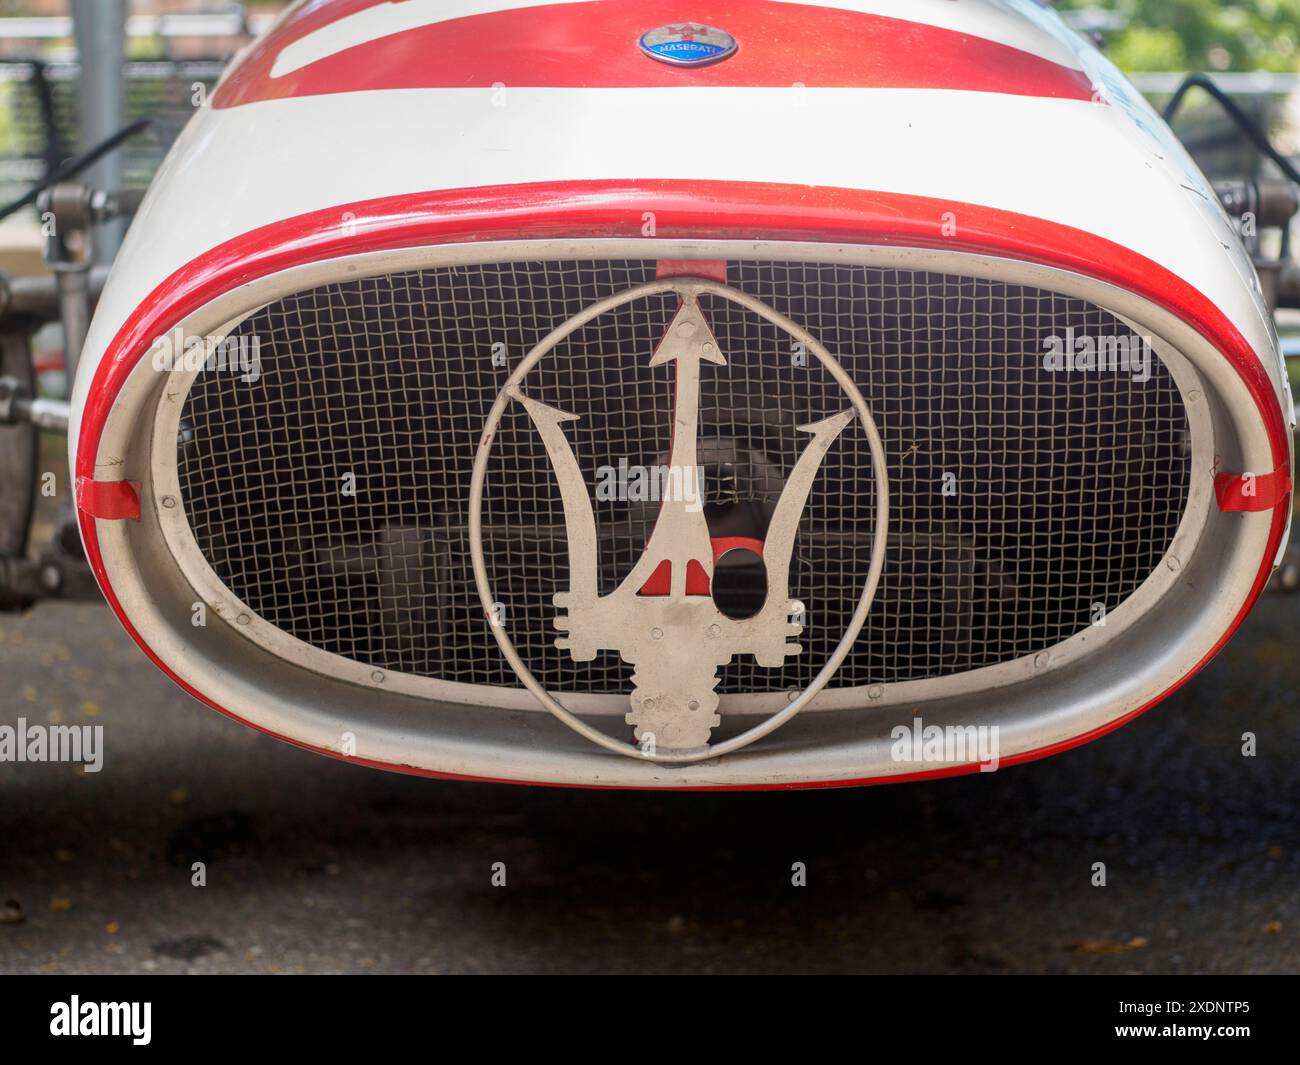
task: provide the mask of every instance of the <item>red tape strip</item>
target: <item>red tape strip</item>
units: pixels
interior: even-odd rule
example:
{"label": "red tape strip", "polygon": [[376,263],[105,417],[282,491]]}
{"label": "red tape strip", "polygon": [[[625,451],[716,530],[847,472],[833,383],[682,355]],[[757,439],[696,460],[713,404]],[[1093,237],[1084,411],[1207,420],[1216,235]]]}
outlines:
{"label": "red tape strip", "polygon": [[1215,492],[1220,510],[1226,512],[1259,512],[1271,510],[1286,499],[1292,488],[1289,468],[1284,466],[1271,473],[1255,474],[1250,472],[1233,474],[1221,473],[1215,476]]}
{"label": "red tape strip", "polygon": [[676,260],[662,259],[657,261],[656,279],[661,280],[678,276],[706,278],[725,285],[727,281],[727,260]]}
{"label": "red tape strip", "polygon": [[86,477],[79,477],[76,482],[75,494],[78,509],[91,517],[107,520],[140,520],[140,481],[96,481]]}

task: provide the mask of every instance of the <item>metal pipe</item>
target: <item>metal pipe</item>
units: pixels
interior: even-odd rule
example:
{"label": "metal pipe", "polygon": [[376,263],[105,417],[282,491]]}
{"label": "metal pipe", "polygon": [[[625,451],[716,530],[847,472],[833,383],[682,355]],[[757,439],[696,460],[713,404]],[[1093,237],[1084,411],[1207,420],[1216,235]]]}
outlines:
{"label": "metal pipe", "polygon": [[[80,147],[84,149],[105,139],[125,125],[125,94],[122,68],[125,58],[126,0],[72,0],[73,22],[81,69],[79,89],[80,128]],[[80,179],[90,186],[102,189],[119,189],[122,185],[122,165],[120,155],[113,154],[102,159]],[[95,262],[111,263],[119,247],[126,228],[121,221],[114,221],[102,227],[96,235]]]}
{"label": "metal pipe", "polygon": [[68,430],[70,419],[70,402],[40,397],[34,398],[16,397],[13,404],[13,411],[17,420],[28,422],[40,429],[66,434]]}
{"label": "metal pipe", "polygon": [[30,424],[42,429],[66,433],[70,419],[70,404],[66,401],[33,396],[19,379],[11,376],[0,377],[0,425],[13,425]]}
{"label": "metal pipe", "polygon": [[[6,323],[10,320],[27,319],[40,323],[58,321],[60,317],[60,295],[58,281],[51,275],[39,275],[27,277],[0,277],[0,323]],[[88,276],[89,294],[92,306],[97,301],[105,283],[109,269],[107,265],[93,266]]]}

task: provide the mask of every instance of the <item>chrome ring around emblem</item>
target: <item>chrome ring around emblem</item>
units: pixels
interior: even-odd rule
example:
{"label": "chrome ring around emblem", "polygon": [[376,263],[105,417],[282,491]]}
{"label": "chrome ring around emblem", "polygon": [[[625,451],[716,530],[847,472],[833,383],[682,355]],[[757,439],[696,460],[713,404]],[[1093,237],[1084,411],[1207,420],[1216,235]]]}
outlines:
{"label": "chrome ring around emblem", "polygon": [[[555,328],[533,348],[511,374],[490,410],[475,457],[468,504],[471,562],[485,618],[513,672],[546,709],[580,735],[614,753],[649,761],[677,764],[702,762],[739,750],[784,725],[809,704],[837,672],[862,629],[877,590],[883,566],[889,515],[888,482],[883,444],[867,404],[849,375],[812,334],[748,294],[717,282],[685,277],[648,282],[594,304]],[[697,412],[700,359],[726,364],[697,303],[701,294],[715,295],[737,304],[780,328],[822,364],[850,401],[845,412],[802,428],[812,439],[792,469],[773,516],[767,537],[768,601],[757,616],[738,623],[724,615],[707,595],[685,595],[686,559],[699,560],[712,576],[712,560],[702,514],[690,516],[666,502],[642,558],[616,591],[604,597],[597,594],[595,521],[587,488],[562,426],[577,417],[528,397],[521,387],[529,372],[563,340],[599,316],[642,298],[676,292],[681,304],[650,365],[676,360],[676,401]],[[555,606],[568,610],[555,623],[566,635],[555,642],[580,661],[592,660],[599,650],[616,650],[634,667],[631,723],[642,746],[622,742],[578,719],[538,682],[498,620],[482,542],[482,505],[489,458],[504,411],[513,401],[523,404],[542,439],[560,487],[569,541],[570,588],[555,597]],[[716,669],[738,654],[753,654],[760,665],[775,667],[800,648],[785,641],[802,630],[789,621],[788,571],[800,517],[822,457],[857,414],[871,451],[878,504],[869,569],[856,609],[838,645],[809,685],[784,708],[738,736],[716,744],[706,742],[716,719]],[[670,593],[658,599],[635,595],[661,558],[675,559]],[[670,466],[694,464],[695,435],[690,418],[677,423]],[[653,739],[659,728],[669,737],[704,737],[701,743],[659,744]],[[656,615],[662,604],[673,608],[671,621]],[[680,620],[684,608],[693,621],[684,627]]]}
{"label": "chrome ring around emblem", "polygon": [[697,67],[717,63],[729,58],[738,51],[738,42],[731,34],[715,27],[693,23],[663,25],[641,35],[638,42],[643,53],[659,62],[678,67]]}

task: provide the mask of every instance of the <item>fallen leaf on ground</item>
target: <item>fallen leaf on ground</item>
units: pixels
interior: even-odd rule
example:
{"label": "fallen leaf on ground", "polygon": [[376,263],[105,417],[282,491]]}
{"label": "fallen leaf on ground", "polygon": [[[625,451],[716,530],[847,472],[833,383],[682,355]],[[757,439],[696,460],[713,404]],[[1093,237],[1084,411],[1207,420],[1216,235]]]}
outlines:
{"label": "fallen leaf on ground", "polygon": [[1072,943],[1068,949],[1074,953],[1090,955],[1103,955],[1124,953],[1148,947],[1148,941],[1145,937],[1135,936],[1126,942],[1106,940],[1079,940]]}

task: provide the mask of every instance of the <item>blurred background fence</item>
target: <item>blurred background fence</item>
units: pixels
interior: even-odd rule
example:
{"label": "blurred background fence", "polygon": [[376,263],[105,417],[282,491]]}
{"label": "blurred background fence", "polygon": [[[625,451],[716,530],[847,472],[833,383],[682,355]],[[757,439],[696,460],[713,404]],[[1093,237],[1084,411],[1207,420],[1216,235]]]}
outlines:
{"label": "blurred background fence", "polygon": [[[70,156],[80,147],[78,93],[81,65],[76,61],[0,59],[0,201],[14,200]],[[153,119],[153,127],[147,135],[129,141],[122,150],[124,187],[145,188],[165,153],[193,113],[196,94],[212,88],[226,63],[223,58],[203,59],[128,61],[123,67],[127,122],[144,116]]]}
{"label": "blurred background fence", "polygon": [[[120,152],[123,188],[144,188],[177,136],[236,51],[267,27],[284,5],[283,0],[244,4],[214,4],[209,0],[129,0],[126,24],[126,58],[122,68],[124,123],[146,116],[154,121],[150,131],[129,141]],[[83,136],[80,110],[83,65],[76,46],[70,0],[0,0],[0,203],[11,202],[77,152],[85,150],[95,138]],[[34,225],[35,211],[27,211],[26,221]]]}

